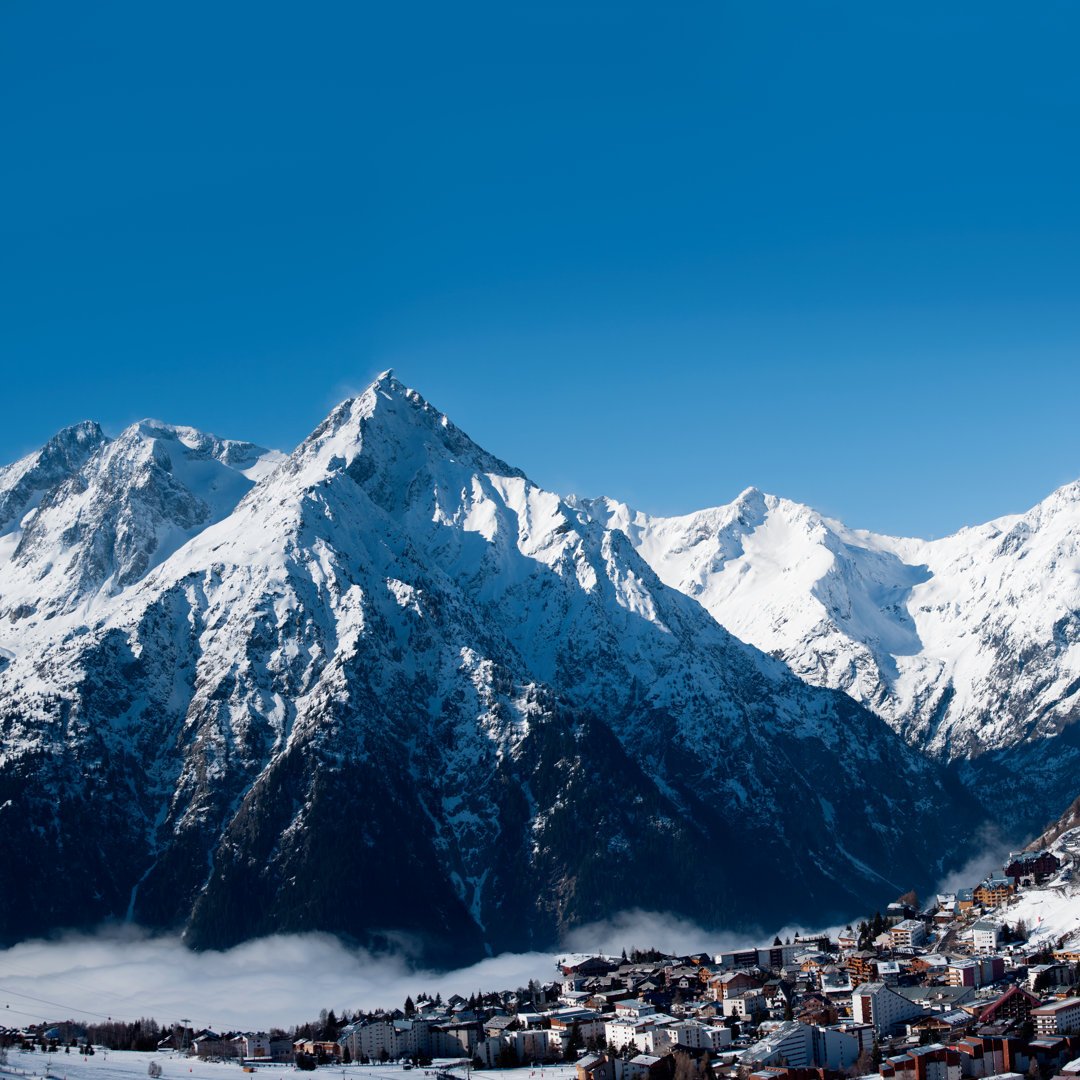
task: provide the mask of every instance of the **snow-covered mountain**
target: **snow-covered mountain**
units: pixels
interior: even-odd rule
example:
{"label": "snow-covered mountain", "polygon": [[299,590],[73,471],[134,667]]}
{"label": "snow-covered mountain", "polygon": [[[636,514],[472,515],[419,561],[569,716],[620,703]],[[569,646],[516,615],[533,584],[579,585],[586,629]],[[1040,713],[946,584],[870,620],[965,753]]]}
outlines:
{"label": "snow-covered mountain", "polygon": [[849,529],[807,507],[748,488],[733,504],[677,518],[652,518],[608,499],[578,504],[609,527],[622,529],[664,582],[698,600],[730,632],[777,657],[808,683],[841,689],[885,719],[910,745],[958,767],[972,787],[989,790],[1021,772],[1029,778],[1022,801],[996,800],[1007,821],[1030,828],[1057,814],[1074,793],[1080,730],[1075,726],[1080,698],[1080,482],[1061,488],[1027,514],[1003,518],[935,541],[895,538]]}
{"label": "snow-covered mountain", "polygon": [[716,927],[849,918],[890,891],[930,883],[957,854],[978,814],[969,796],[849,696],[798,681],[783,664],[730,635],[696,601],[665,585],[622,531],[538,486],[482,449],[390,373],[335,410],[292,455],[276,464],[257,448],[147,423],[77,460],[19,521],[19,537],[0,572],[0,646],[0,816],[10,872],[0,879],[0,934],[6,938],[121,915],[155,926],[184,926],[192,944],[223,945],[273,930],[325,929],[368,941],[407,935],[432,958],[552,943],[565,928],[632,906],[676,911]]}
{"label": "snow-covered mountain", "polygon": [[221,440],[194,430],[145,420],[126,429],[115,441],[106,440],[97,424],[83,424],[60,433],[41,450],[0,472],[0,618],[33,623],[78,611],[82,616],[135,582],[209,524],[228,515],[245,492],[285,455],[244,443]]}

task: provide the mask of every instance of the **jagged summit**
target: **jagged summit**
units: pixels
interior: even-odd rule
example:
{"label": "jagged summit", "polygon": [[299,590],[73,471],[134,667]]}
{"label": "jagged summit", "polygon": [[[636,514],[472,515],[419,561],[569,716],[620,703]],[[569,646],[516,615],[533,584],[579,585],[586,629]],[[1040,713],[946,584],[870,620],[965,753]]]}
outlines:
{"label": "jagged summit", "polygon": [[0,564],[0,615],[24,624],[21,630],[61,615],[88,617],[87,605],[118,596],[205,527],[227,516],[259,477],[265,474],[282,455],[247,443],[221,439],[189,427],[179,427],[145,419],[129,426],[114,440],[107,439],[95,423],[62,432],[33,459],[42,463],[24,473],[23,488],[27,477],[36,476],[37,495],[32,503],[24,498],[18,521],[11,520]]}
{"label": "jagged summit", "polygon": [[313,469],[347,471],[357,479],[368,480],[376,477],[388,499],[393,488],[408,484],[411,475],[422,469],[428,460],[447,457],[464,467],[487,473],[524,478],[524,474],[477,445],[443,414],[427,402],[417,391],[407,388],[387,370],[361,394],[338,405],[293,454],[288,468],[294,473]]}
{"label": "jagged summit", "polygon": [[7,466],[0,467],[0,536],[17,526],[22,517],[34,507],[44,492],[76,472],[93,452],[109,441],[98,424],[92,421],[85,421],[63,429],[52,437],[42,448]]}

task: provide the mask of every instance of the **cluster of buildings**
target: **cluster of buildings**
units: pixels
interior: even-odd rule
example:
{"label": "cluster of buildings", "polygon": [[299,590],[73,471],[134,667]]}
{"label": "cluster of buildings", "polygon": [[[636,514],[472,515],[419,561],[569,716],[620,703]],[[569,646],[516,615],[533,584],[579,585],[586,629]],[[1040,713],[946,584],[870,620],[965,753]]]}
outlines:
{"label": "cluster of buildings", "polygon": [[1031,951],[1016,928],[1006,928],[997,909],[1019,889],[1060,871],[1059,856],[1043,851],[1012,855],[1004,867],[969,889],[937,897],[925,910],[897,901],[882,917],[830,939],[815,937],[711,955],[579,956],[560,961],[557,979],[545,985],[475,997],[408,1001],[405,1009],[329,1022],[318,1039],[273,1033],[174,1032],[159,1048],[251,1062],[361,1063],[400,1060],[425,1065],[438,1058],[463,1060],[483,1069],[558,1061],[575,1063],[579,1080],[822,1080],[876,1076],[894,1080],[978,1080],[1021,1073],[1031,1080],[1080,1080],[1080,949]]}

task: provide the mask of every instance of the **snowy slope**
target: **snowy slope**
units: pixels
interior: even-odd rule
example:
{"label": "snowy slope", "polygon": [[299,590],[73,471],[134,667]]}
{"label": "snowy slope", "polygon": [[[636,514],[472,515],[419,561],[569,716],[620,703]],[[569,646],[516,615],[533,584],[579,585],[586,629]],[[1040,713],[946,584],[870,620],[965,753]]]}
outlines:
{"label": "snowy slope", "polygon": [[[19,620],[12,660],[0,674],[0,826],[26,869],[18,896],[6,897],[4,933],[124,911],[155,926],[185,925],[193,943],[219,946],[272,930],[327,929],[370,942],[405,932],[431,953],[552,944],[563,929],[632,906],[670,909],[719,927],[847,917],[887,890],[931,881],[962,844],[975,809],[877,718],[842,695],[806,686],[781,664],[731,636],[697,603],[662,583],[625,537],[482,450],[420,397],[387,375],[334,412],[291,456],[247,491],[225,518],[198,524],[183,497],[171,515],[147,515],[144,483],[110,504],[111,487],[88,507],[74,488],[53,499],[112,528],[135,513],[157,543],[142,562],[117,555],[87,578],[81,559],[69,559],[64,574],[89,604],[56,603],[57,618]],[[78,885],[62,898],[46,890],[59,867]],[[124,460],[147,462],[140,427]],[[779,875],[786,887],[762,892],[753,883]],[[145,468],[163,467],[157,434]],[[113,458],[110,474],[139,472]]]}
{"label": "snowy slope", "polygon": [[18,544],[23,519],[34,510],[47,492],[75,474],[91,454],[108,441],[99,426],[91,421],[62,430],[44,446],[11,465],[0,467],[0,562],[6,561]]}
{"label": "snowy slope", "polygon": [[1058,872],[1041,884],[1021,887],[1010,901],[995,910],[988,919],[996,924],[1014,926],[1021,921],[1028,930],[1028,946],[1033,949],[1063,947],[1075,949],[1080,942],[1080,830],[1067,813],[1056,828],[1052,826],[1048,833],[1057,831],[1057,837],[1045,846],[1057,855],[1062,864]]}
{"label": "snowy slope", "polygon": [[578,504],[609,527],[622,529],[664,582],[698,600],[722,625],[741,638],[784,660],[799,677],[816,685],[839,688],[878,713],[914,747],[946,761],[959,762],[975,786],[1010,768],[1039,767],[1047,778],[1020,810],[1026,826],[1037,825],[1072,797],[1070,777],[1077,761],[1076,719],[1080,671],[1080,483],[1060,489],[1027,514],[1001,519],[938,541],[894,538],[850,530],[807,507],[749,489],[730,505],[676,518],[651,518],[608,499]]}

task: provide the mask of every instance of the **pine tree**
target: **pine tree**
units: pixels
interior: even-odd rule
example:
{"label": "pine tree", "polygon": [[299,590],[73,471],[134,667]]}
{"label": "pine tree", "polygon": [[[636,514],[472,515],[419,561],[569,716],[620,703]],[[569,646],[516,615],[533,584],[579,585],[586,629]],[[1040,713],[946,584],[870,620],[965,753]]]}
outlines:
{"label": "pine tree", "polygon": [[575,1020],[572,1024],[564,1054],[564,1058],[566,1062],[571,1063],[575,1062],[578,1056],[578,1052],[584,1047],[584,1041],[581,1034],[579,1022]]}

